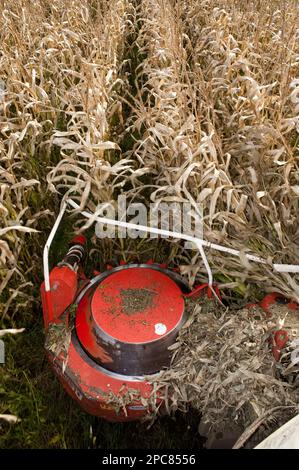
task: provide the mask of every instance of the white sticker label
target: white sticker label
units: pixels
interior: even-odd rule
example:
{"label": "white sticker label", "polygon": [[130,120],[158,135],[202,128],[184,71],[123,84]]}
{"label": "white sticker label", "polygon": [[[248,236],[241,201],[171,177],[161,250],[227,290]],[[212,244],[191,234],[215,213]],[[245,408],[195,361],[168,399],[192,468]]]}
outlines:
{"label": "white sticker label", "polygon": [[156,325],[155,323],[155,333],[158,335],[164,335],[166,333],[167,329],[166,325],[165,325],[161,323],[157,323]]}

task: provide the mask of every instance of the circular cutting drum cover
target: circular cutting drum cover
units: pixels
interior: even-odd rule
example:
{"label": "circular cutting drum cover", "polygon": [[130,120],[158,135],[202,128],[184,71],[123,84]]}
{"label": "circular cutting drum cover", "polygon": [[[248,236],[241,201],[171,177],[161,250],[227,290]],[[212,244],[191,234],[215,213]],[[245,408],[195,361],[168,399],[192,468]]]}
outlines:
{"label": "circular cutting drum cover", "polygon": [[181,289],[176,282],[161,270],[155,269],[149,266],[136,266],[128,268],[115,270],[87,291],[79,303],[76,318],[76,331],[80,342],[88,354],[97,362],[108,370],[125,375],[142,375],[155,373],[170,364],[170,354],[168,347],[174,343],[178,333],[184,322],[184,299]]}

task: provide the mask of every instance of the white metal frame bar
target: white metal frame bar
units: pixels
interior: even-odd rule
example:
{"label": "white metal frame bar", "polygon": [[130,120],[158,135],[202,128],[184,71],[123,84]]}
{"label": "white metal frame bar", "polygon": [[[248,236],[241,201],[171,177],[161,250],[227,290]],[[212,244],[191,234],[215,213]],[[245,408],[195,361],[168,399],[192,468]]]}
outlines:
{"label": "white metal frame bar", "polygon": [[[137,230],[141,232],[152,233],[171,238],[180,239],[194,243],[197,247],[200,253],[208,275],[208,283],[212,288],[213,280],[213,275],[203,248],[204,247],[231,254],[235,256],[240,256],[240,251],[209,242],[205,240],[176,232],[145,226],[130,223],[101,217],[83,210],[78,211],[85,217],[89,219],[93,219],[94,222],[100,222],[104,224]],[[43,257],[45,288],[46,291],[50,291],[49,266],[49,251],[53,240],[60,223],[66,210],[68,204],[76,210],[80,209],[80,207],[76,202],[71,199],[67,199],[62,204],[60,211],[51,231],[44,248]],[[270,265],[265,259],[249,254],[245,254],[245,256],[248,260],[263,264],[267,264],[275,270],[275,271],[283,273],[299,273],[299,265],[281,264],[276,264]]]}

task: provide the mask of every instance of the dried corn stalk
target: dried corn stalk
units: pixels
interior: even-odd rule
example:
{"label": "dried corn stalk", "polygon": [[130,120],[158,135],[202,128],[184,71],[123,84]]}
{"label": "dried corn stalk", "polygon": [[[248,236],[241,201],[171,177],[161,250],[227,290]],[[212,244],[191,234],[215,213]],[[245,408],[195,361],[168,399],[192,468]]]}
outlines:
{"label": "dried corn stalk", "polygon": [[[195,209],[201,204],[203,213],[204,235],[207,240],[236,248],[242,252],[241,258],[234,258],[226,254],[209,253],[209,258],[220,281],[231,287],[236,287],[245,295],[246,291],[245,282],[262,283],[266,290],[277,290],[299,299],[298,277],[276,273],[266,265],[249,264],[243,254],[248,251],[260,255],[273,262],[298,264],[298,145],[298,80],[299,62],[298,35],[299,27],[298,3],[293,1],[286,2],[283,9],[279,9],[279,1],[268,4],[253,2],[245,8],[242,2],[191,1],[143,0],[139,11],[141,26],[137,42],[145,57],[138,67],[139,88],[134,103],[135,119],[130,127],[140,134],[130,154],[150,176],[153,190],[150,198],[156,202],[189,201]],[[196,272],[204,273],[203,265],[193,266],[197,259],[184,252],[180,259],[183,269],[193,280]],[[138,198],[146,197],[147,189],[138,188]]]}
{"label": "dried corn stalk", "polygon": [[[148,378],[153,385],[154,396],[163,396],[166,402],[166,408],[169,413],[179,410],[186,411],[189,404],[201,413],[203,422],[208,422],[211,429],[222,430],[234,423],[244,429],[275,406],[289,407],[296,411],[298,407],[299,391],[297,379],[297,367],[292,365],[288,351],[283,355],[280,362],[276,363],[272,354],[269,341],[270,333],[275,325],[279,323],[282,310],[274,312],[271,320],[261,309],[251,310],[227,311],[214,302],[199,302],[189,301],[190,317],[180,334],[176,344],[169,348],[173,351],[172,366],[168,369]],[[299,330],[295,331],[293,327],[287,327],[290,335],[289,349],[293,335],[299,340]],[[291,324],[298,323],[298,313],[289,310],[288,314],[292,319]],[[293,370],[293,379],[285,372]]]}
{"label": "dried corn stalk", "polygon": [[51,191],[71,194],[79,199],[82,208],[89,198],[98,201],[110,199],[121,178],[128,173],[130,166],[126,161],[109,162],[118,146],[109,140],[109,120],[118,104],[116,88],[123,86],[119,72],[121,65],[129,2],[125,0],[90,2],[86,0],[80,3],[70,0],[14,2],[1,0],[0,29],[0,197],[0,319],[12,318],[16,311],[32,304],[33,298],[31,293],[37,278],[32,275],[32,270],[40,268],[40,258],[26,246],[34,244],[30,234],[35,234],[38,228],[47,233],[52,220],[51,206],[53,200],[46,192],[47,182]]}

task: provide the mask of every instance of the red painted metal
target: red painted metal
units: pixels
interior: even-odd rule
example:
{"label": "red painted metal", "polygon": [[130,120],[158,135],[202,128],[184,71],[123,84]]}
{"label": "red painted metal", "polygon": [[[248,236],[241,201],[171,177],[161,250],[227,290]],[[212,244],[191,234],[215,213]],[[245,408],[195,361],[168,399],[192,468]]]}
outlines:
{"label": "red painted metal", "polygon": [[82,344],[87,352],[96,360],[97,360],[104,365],[107,365],[112,362],[112,359],[102,346],[98,344],[97,339],[95,333],[95,328],[96,326],[92,318],[89,314],[89,310],[90,298],[86,294],[80,302],[79,306],[77,310],[76,319],[76,331],[81,344]]}
{"label": "red painted metal", "polygon": [[[281,303],[286,305],[290,310],[299,310],[299,304],[286,298],[286,297],[281,294],[277,292],[267,294],[259,303],[253,303],[245,305],[248,308],[261,307],[267,315],[269,317],[273,317],[270,309],[271,305],[273,305]],[[271,332],[269,339],[271,346],[273,355],[276,361],[280,360],[282,352],[289,340],[288,332],[281,328],[275,330]]]}
{"label": "red painted metal", "polygon": [[[65,369],[63,372],[62,359],[52,354],[48,354],[49,359],[55,372],[64,388],[71,396],[88,413],[105,419],[112,422],[130,421],[137,420],[151,413],[151,408],[144,406],[141,402],[140,397],[148,398],[152,390],[151,385],[145,381],[134,381],[128,377],[125,381],[122,377],[112,376],[108,375],[105,371],[98,368],[82,351],[78,350],[78,345],[72,340],[68,353],[68,361]],[[109,402],[112,395],[121,396],[125,394],[130,389],[135,391],[136,398],[128,405],[125,408],[117,409],[114,404]],[[157,404],[162,403],[158,397]]]}
{"label": "red painted metal", "polygon": [[59,321],[59,318],[64,311],[72,304],[76,295],[78,287],[78,282],[77,273],[65,265],[60,267],[54,267],[50,274],[50,286],[51,290],[48,292],[45,291],[44,281],[41,286],[41,295],[43,307],[45,328],[47,328],[50,323]]}
{"label": "red painted metal", "polygon": [[275,331],[271,334],[270,338],[270,342],[272,346],[272,352],[276,361],[279,361],[280,359],[283,348],[286,346],[289,340],[288,332],[284,329],[280,329]]}
{"label": "red painted metal", "polygon": [[273,292],[266,295],[260,302],[256,303],[251,303],[246,305],[247,308],[251,308],[259,306],[266,312],[268,316],[272,316],[270,309],[271,305],[273,305],[279,303],[285,303],[290,310],[295,310],[299,309],[299,304],[296,302],[289,300],[283,295],[277,292]]}
{"label": "red painted metal", "polygon": [[169,365],[171,355],[168,349],[174,342],[184,319],[184,301],[181,289],[174,280],[165,273],[151,266],[137,265],[121,269],[116,268],[97,285],[88,291],[79,303],[76,315],[76,331],[81,344],[96,362],[115,372],[137,375],[153,373]]}
{"label": "red painted metal", "polygon": [[83,235],[77,235],[70,241],[69,245],[73,245],[78,244],[84,246],[85,246],[87,241],[85,236]]}
{"label": "red painted metal", "polygon": [[277,330],[274,334],[274,340],[276,345],[279,349],[283,349],[285,346],[288,340],[289,340],[288,333],[286,330],[280,329],[281,330]]}
{"label": "red painted metal", "polygon": [[[109,335],[119,341],[130,343],[144,343],[157,340],[175,328],[181,321],[184,309],[184,302],[180,288],[166,275],[153,269],[133,268],[115,272],[105,279],[97,288],[91,300],[91,308],[93,320],[97,326]],[[124,304],[127,298],[130,303],[130,292],[141,292],[148,293],[148,303],[143,307],[141,302],[138,307]],[[160,333],[155,326],[159,324],[165,325],[165,331]]]}
{"label": "red painted metal", "polygon": [[[200,285],[196,287],[189,293],[184,295],[185,298],[193,298],[195,299],[204,295],[205,294],[207,295],[209,299],[211,299],[213,295],[212,289],[210,287],[208,283],[206,283]],[[213,284],[213,289],[215,292],[220,301],[221,301],[221,296],[220,291],[217,285]]]}
{"label": "red painted metal", "polygon": [[[82,260],[84,252],[75,247],[85,244],[85,237],[75,237],[70,244],[71,248],[60,266],[53,268],[50,274],[50,291],[46,292],[44,282],[41,287],[41,292],[46,332],[52,324],[61,323],[67,328],[73,328],[65,366],[65,357],[55,355],[47,349],[48,359],[64,388],[80,405],[87,412],[111,421],[131,421],[145,416],[152,411],[142,403],[142,398],[148,398],[152,390],[151,386],[141,374],[139,378],[123,370],[118,374],[117,354],[124,355],[124,365],[127,358],[133,365],[136,358],[141,361],[141,365],[147,371],[156,366],[160,369],[168,364],[170,353],[167,348],[173,343],[184,320],[184,298],[179,284],[165,273],[156,269],[158,265],[141,268],[126,266],[121,262],[121,268],[107,267],[113,271],[97,275],[104,278],[98,283],[87,279],[78,263]],[[150,303],[145,303],[141,309],[133,308],[132,312],[126,311],[122,294],[131,290],[143,290],[149,293]],[[121,409],[110,403],[112,395],[121,396],[129,390],[134,392],[134,397],[128,405]],[[163,408],[163,402],[158,396],[155,402]],[[112,340],[109,350],[105,341],[105,337]],[[72,316],[75,308],[75,328],[72,327]],[[104,342],[100,342],[99,330],[104,333]],[[81,299],[78,305],[74,304],[79,294]],[[146,360],[142,364],[144,354]]]}
{"label": "red painted metal", "polygon": [[274,292],[274,293],[267,294],[259,304],[263,309],[264,310],[268,312],[268,311],[271,306],[272,305],[276,304],[279,299],[283,299],[284,298],[281,294],[277,293]]}

